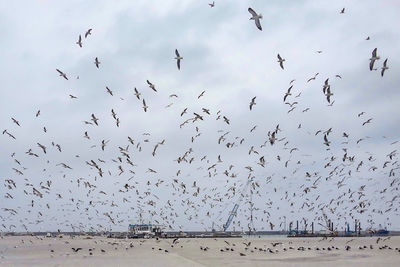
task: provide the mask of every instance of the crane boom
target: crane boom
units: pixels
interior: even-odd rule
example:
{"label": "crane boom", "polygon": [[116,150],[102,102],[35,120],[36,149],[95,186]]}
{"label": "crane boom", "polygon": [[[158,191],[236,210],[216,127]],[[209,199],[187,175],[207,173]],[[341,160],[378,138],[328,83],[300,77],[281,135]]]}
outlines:
{"label": "crane boom", "polygon": [[240,196],[238,200],[235,204],[226,222],[223,226],[223,230],[224,232],[228,229],[230,225],[233,220],[234,216],[236,216],[239,205],[243,198],[245,193],[246,192],[249,185],[252,181],[252,178],[248,180],[243,190],[242,191]]}

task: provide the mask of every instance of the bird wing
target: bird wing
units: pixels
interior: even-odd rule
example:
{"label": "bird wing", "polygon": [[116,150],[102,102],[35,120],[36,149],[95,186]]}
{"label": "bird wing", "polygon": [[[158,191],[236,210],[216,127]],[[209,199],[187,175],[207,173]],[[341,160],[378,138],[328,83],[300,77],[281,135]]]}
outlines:
{"label": "bird wing", "polygon": [[372,57],[376,57],[377,49],[378,48],[375,48],[372,53]]}
{"label": "bird wing", "polygon": [[178,70],[180,70],[180,58],[179,60],[178,58],[177,63]]}
{"label": "bird wing", "polygon": [[253,9],[249,7],[248,10],[254,18],[254,16],[257,16],[257,14]]}
{"label": "bird wing", "polygon": [[283,62],[281,60],[280,65],[280,66],[283,70],[284,69]]}
{"label": "bird wing", "polygon": [[175,53],[177,57],[180,57],[179,53],[177,49],[175,49]]}
{"label": "bird wing", "polygon": [[280,55],[279,53],[277,56],[279,60],[283,60],[282,59]]}
{"label": "bird wing", "polygon": [[255,21],[255,23],[258,29],[262,31],[262,26],[261,26],[259,18],[256,18]]}
{"label": "bird wing", "polygon": [[375,60],[372,59],[370,62],[369,68],[370,66],[370,71],[374,70],[373,69],[374,64]]}

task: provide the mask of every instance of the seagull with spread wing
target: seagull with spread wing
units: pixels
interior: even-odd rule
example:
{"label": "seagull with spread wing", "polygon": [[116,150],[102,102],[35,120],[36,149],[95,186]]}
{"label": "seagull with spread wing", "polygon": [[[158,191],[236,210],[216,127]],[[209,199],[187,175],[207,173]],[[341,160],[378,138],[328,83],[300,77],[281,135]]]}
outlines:
{"label": "seagull with spread wing", "polygon": [[280,56],[280,54],[278,54],[277,57],[278,57],[278,61],[280,65],[281,68],[284,69],[283,62],[285,62],[285,59]]}
{"label": "seagull with spread wing", "polygon": [[176,55],[175,59],[177,60],[177,65],[179,71],[180,69],[180,63],[183,58],[184,57],[181,57],[177,49],[175,49],[175,53]]}
{"label": "seagull with spread wing", "polygon": [[378,57],[377,54],[377,48],[375,48],[372,53],[372,57],[368,60],[370,60],[370,71],[372,71],[374,66],[375,61],[380,59],[379,55]]}
{"label": "seagull with spread wing", "polygon": [[260,19],[264,18],[263,17],[262,14],[257,14],[253,9],[249,7],[248,10],[252,16],[250,19],[250,20],[254,20],[257,27],[260,31],[262,31],[262,27],[260,23]]}

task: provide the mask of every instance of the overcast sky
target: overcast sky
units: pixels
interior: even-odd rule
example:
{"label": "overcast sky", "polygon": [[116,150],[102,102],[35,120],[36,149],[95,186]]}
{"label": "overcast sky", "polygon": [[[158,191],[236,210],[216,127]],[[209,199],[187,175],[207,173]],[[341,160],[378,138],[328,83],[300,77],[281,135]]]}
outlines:
{"label": "overcast sky", "polygon": [[[397,160],[400,142],[399,42],[400,8],[398,1],[239,1],[216,1],[212,9],[206,1],[52,1],[1,1],[0,78],[2,82],[0,102],[0,122],[2,134],[0,139],[1,221],[1,231],[95,229],[125,230],[130,222],[151,222],[160,224],[171,230],[210,230],[213,222],[220,229],[240,195],[249,177],[253,178],[230,230],[247,230],[252,205],[254,228],[261,230],[284,229],[284,221],[307,220],[325,225],[324,213],[340,231],[346,223],[360,218],[363,228],[384,226],[400,230],[399,164]],[[248,11],[249,6],[262,15],[262,31],[258,30]],[[330,107],[321,88],[328,77],[332,94]],[[375,63],[376,71],[369,71],[369,59],[375,47],[380,58]],[[279,125],[277,141],[271,146],[268,135]],[[180,71],[176,66],[175,48],[183,58]],[[284,103],[283,98],[293,79],[291,93],[286,100],[294,109]],[[324,144],[324,132],[331,128],[329,147]],[[389,68],[381,78],[381,67],[386,57]],[[278,52],[285,59],[283,71],[277,61]],[[99,119],[98,126],[84,123],[91,122],[91,113]],[[120,122],[119,128],[111,114],[112,108]],[[146,79],[155,84],[156,92],[149,88]],[[256,104],[250,112],[249,103],[254,96]],[[93,160],[104,174],[88,164]],[[60,76],[56,68],[66,73],[68,80]],[[135,86],[141,94],[139,101],[134,94]],[[78,35],[82,36],[82,48],[77,45]],[[148,107],[147,113],[142,108],[143,97]],[[191,121],[199,113],[204,120]],[[98,69],[94,63],[96,56],[101,63]],[[262,156],[265,160],[265,167],[258,164]],[[47,147],[46,155],[37,143]],[[113,92],[113,96],[106,92],[106,86]],[[102,151],[102,139],[107,144]],[[62,162],[72,169],[62,168]],[[91,35],[83,36],[91,28]],[[210,116],[201,109],[209,109]],[[90,139],[84,137],[86,131]]]}

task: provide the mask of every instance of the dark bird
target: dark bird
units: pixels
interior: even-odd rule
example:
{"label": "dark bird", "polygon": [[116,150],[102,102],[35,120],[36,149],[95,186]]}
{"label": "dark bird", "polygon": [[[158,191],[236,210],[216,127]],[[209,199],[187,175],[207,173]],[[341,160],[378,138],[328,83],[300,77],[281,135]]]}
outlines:
{"label": "dark bird", "polygon": [[59,71],[60,76],[61,76],[67,80],[68,80],[68,79],[65,73],[64,74],[61,70],[57,69],[56,69],[58,73]]}
{"label": "dark bird", "polygon": [[253,106],[256,105],[255,101],[256,97],[253,97],[251,101],[249,107],[251,111],[253,107]]}
{"label": "dark bird", "polygon": [[98,57],[96,57],[94,63],[95,64],[98,69],[100,67],[98,66],[102,63],[98,60]]}
{"label": "dark bird", "polygon": [[112,96],[113,96],[113,92],[106,86],[106,89],[108,93]]}
{"label": "dark bird", "polygon": [[85,38],[87,38],[90,34],[91,36],[91,33],[92,29],[88,29],[85,34]]}
{"label": "dark bird", "polygon": [[82,39],[80,34],[78,40],[76,43],[77,44],[82,48],[82,41],[81,43]]}

